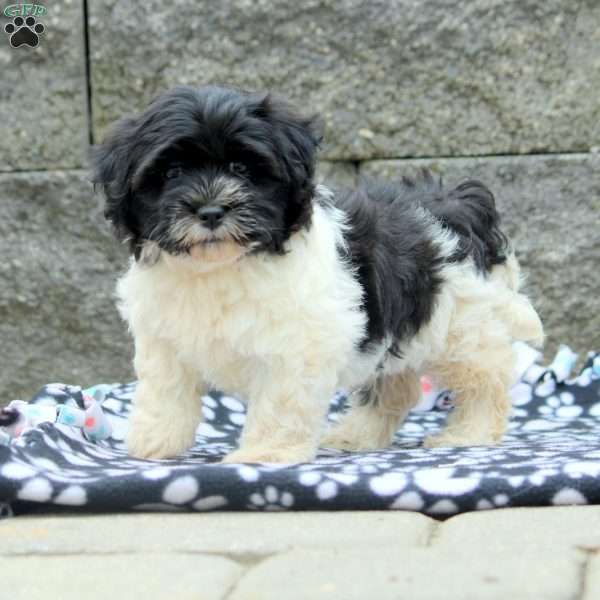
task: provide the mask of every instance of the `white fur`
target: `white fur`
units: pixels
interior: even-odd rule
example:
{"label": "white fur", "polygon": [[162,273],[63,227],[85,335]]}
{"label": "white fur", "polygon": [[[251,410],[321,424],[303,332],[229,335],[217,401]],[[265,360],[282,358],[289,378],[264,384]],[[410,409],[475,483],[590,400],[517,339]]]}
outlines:
{"label": "white fur", "polygon": [[[248,416],[239,448],[225,459],[237,462],[294,462],[312,459],[318,447],[330,398],[338,387],[353,389],[375,382],[376,368],[386,357],[386,344],[366,355],[356,349],[366,330],[366,315],[360,311],[362,290],[350,268],[340,260],[337,249],[343,242],[343,216],[338,210],[315,203],[312,227],[291,237],[286,255],[248,254],[234,244],[226,250],[200,248],[186,256],[171,256],[152,247],[145,250],[153,261],[133,262],[118,284],[119,307],[135,338],[135,365],[139,380],[128,443],[130,454],[141,457],[163,458],[177,455],[190,447],[200,416],[200,393],[211,386],[241,394],[248,402]],[[461,376],[479,363],[482,374],[499,367],[493,361],[505,359],[505,349],[513,338],[528,339],[541,337],[541,324],[526,298],[518,293],[518,266],[513,257],[505,266],[497,267],[487,280],[477,274],[470,263],[449,264],[443,268],[443,284],[432,319],[402,350],[403,358],[386,358],[383,367],[384,378],[394,378],[377,385],[381,408],[352,411],[324,440],[323,444],[352,449],[388,444],[403,415],[416,401],[414,379],[424,369],[433,369],[460,385]],[[481,408],[472,411],[457,425],[449,424],[449,434],[440,443],[463,443],[468,440],[487,442],[497,434],[498,423],[485,416],[494,409],[484,398]],[[431,221],[432,234],[448,255],[456,246],[453,237]]]}
{"label": "white fur", "polygon": [[357,341],[363,336],[367,318],[359,309],[362,290],[350,271],[338,259],[336,248],[341,240],[341,220],[338,211],[315,205],[312,228],[292,237],[289,252],[282,256],[249,255],[236,262],[225,261],[219,267],[206,272],[203,260],[163,253],[151,268],[134,262],[117,286],[121,312],[128,321],[136,343],[135,367],[140,380],[128,443],[130,452],[136,456],[161,457],[176,455],[190,445],[190,428],[197,426],[199,418],[197,389],[204,389],[209,385],[239,393],[249,401],[249,410],[240,450],[232,455],[231,460],[264,461],[306,460],[314,456],[330,398],[339,383],[339,376],[352,359]]}

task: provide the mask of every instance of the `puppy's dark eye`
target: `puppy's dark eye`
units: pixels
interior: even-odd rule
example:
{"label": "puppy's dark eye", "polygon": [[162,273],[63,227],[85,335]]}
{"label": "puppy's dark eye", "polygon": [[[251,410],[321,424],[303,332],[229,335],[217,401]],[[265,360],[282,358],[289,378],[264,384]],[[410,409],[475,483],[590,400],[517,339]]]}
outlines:
{"label": "puppy's dark eye", "polygon": [[238,162],[230,162],[229,165],[229,171],[233,174],[242,177],[249,177],[249,170],[245,164]]}
{"label": "puppy's dark eye", "polygon": [[167,179],[174,179],[180,176],[182,176],[181,175],[183,171],[181,166],[177,165],[169,167],[165,172],[163,176]]}

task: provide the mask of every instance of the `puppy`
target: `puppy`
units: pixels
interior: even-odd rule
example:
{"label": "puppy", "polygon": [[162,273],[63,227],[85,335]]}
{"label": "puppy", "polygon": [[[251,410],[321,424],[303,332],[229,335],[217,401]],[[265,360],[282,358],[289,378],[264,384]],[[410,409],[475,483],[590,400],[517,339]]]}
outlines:
{"label": "puppy", "polygon": [[[269,96],[210,86],[200,88],[178,87],[156,98],[143,113],[120,121],[94,153],[94,180],[106,193],[106,215],[133,254],[129,269],[118,283],[119,307],[135,338],[135,369],[139,379],[127,444],[131,456],[156,459],[177,456],[191,447],[201,416],[200,395],[213,387],[239,393],[248,401],[248,413],[239,448],[224,459],[228,462],[296,462],[312,460],[319,446],[365,451],[388,446],[404,417],[420,396],[419,373],[426,371],[457,392],[456,405],[443,432],[425,441],[429,447],[492,444],[502,439],[510,406],[508,391],[513,369],[512,341],[518,339],[541,344],[543,326],[527,298],[519,292],[519,267],[502,234],[492,194],[479,181],[467,181],[448,192],[427,173],[415,181],[363,184],[358,190],[334,194],[313,182],[318,136],[314,120],[300,117],[286,104]],[[350,390],[352,405],[337,425],[324,432],[329,401],[337,388]]]}

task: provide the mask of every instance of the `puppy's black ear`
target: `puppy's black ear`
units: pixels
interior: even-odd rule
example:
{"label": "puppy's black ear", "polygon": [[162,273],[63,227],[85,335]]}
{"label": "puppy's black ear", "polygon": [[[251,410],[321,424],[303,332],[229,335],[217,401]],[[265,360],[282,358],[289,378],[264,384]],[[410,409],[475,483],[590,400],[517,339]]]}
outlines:
{"label": "puppy's black ear", "polygon": [[306,117],[300,115],[285,102],[268,95],[260,101],[257,111],[257,116],[265,119],[271,123],[279,159],[290,185],[290,200],[286,216],[287,224],[291,231],[296,231],[309,224],[312,211],[312,200],[314,193],[314,175],[317,151],[322,138],[322,125],[318,116]]}
{"label": "puppy's black ear", "polygon": [[137,136],[138,126],[136,120],[131,118],[125,118],[118,122],[111,130],[101,144],[92,148],[90,154],[92,169],[92,181],[95,187],[101,187],[106,200],[104,215],[111,222],[119,239],[128,242],[131,251],[137,255],[139,251],[139,228],[133,208],[130,181],[133,168],[133,148]]}

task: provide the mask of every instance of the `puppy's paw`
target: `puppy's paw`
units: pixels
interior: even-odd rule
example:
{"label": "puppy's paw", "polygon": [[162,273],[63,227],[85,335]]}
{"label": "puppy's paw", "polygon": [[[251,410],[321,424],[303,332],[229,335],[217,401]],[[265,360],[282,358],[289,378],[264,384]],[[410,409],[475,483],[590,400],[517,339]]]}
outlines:
{"label": "puppy's paw", "polygon": [[195,438],[195,429],[188,423],[177,426],[172,422],[170,423],[166,420],[155,420],[145,417],[133,416],[126,442],[129,455],[136,458],[147,459],[158,459],[171,458],[181,455],[193,445]]}
{"label": "puppy's paw", "polygon": [[475,437],[455,434],[450,432],[442,432],[438,434],[426,437],[423,444],[427,448],[444,448],[459,447],[482,446],[487,446],[496,445],[500,440],[496,439],[490,435],[489,436],[485,435]]}
{"label": "puppy's paw", "polygon": [[374,434],[365,429],[361,430],[352,427],[345,427],[343,423],[334,426],[326,432],[320,442],[319,446],[323,448],[330,448],[348,451],[370,451],[385,448],[392,444],[392,440],[380,434]]}
{"label": "puppy's paw", "polygon": [[291,464],[311,461],[315,456],[315,450],[311,448],[270,448],[265,445],[260,447],[251,447],[241,448],[230,453],[223,458],[222,463],[278,463]]}
{"label": "puppy's paw", "polygon": [[361,440],[342,431],[337,431],[333,430],[324,435],[324,436],[320,442],[320,447],[336,449],[348,451],[355,451],[376,449],[374,445],[365,444],[365,440]]}

